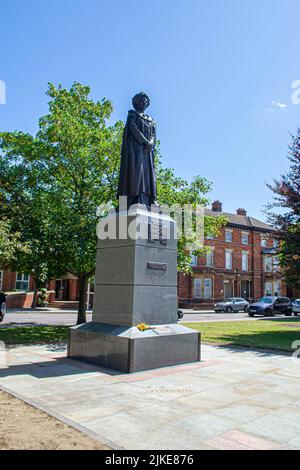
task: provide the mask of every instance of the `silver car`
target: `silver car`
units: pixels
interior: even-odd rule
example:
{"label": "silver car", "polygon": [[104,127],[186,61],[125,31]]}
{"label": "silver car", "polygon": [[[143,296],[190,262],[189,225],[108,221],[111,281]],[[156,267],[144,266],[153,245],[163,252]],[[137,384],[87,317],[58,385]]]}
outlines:
{"label": "silver car", "polygon": [[224,312],[229,313],[242,311],[246,312],[248,311],[249,303],[245,299],[233,297],[232,298],[228,298],[223,300],[222,301],[215,304],[214,309],[216,313]]}
{"label": "silver car", "polygon": [[296,317],[299,313],[300,315],[300,299],[296,299],[293,303],[293,312]]}
{"label": "silver car", "polygon": [[4,302],[3,301],[0,305],[0,324],[4,319],[4,318],[6,311],[6,303]]}

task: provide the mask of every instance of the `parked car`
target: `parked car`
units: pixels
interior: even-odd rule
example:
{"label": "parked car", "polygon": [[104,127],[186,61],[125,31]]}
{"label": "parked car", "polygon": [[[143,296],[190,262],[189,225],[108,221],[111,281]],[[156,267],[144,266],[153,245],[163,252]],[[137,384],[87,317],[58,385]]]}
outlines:
{"label": "parked car", "polygon": [[6,296],[4,292],[0,291],[0,324],[3,320],[6,312]]}
{"label": "parked car", "polygon": [[229,313],[242,311],[247,312],[247,311],[249,304],[245,299],[233,297],[234,298],[229,298],[222,300],[222,301],[215,304],[214,309],[216,313],[224,312]]}
{"label": "parked car", "polygon": [[184,314],[182,310],[178,309],[177,311],[178,317],[178,321],[182,319],[183,319]]}
{"label": "parked car", "polygon": [[6,311],[6,303],[4,302],[3,301],[0,305],[0,324],[4,319],[4,318]]}
{"label": "parked car", "polygon": [[300,299],[296,299],[295,301],[294,299],[293,306],[293,312],[296,317],[299,313],[300,315]]}
{"label": "parked car", "polygon": [[258,315],[262,315],[267,317],[269,316],[273,316],[276,314],[283,314],[287,316],[291,316],[293,311],[293,305],[290,299],[285,297],[279,297],[265,296],[267,297],[262,297],[259,301],[250,305],[248,311],[248,316],[252,317],[257,314]]}

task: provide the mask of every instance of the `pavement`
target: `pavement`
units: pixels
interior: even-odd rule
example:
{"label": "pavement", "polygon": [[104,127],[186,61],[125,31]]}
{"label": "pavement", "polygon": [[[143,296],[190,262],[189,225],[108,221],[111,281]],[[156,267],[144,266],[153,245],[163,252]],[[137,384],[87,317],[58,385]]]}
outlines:
{"label": "pavement", "polygon": [[[77,310],[63,310],[46,308],[44,309],[32,309],[8,310],[3,321],[0,326],[17,326],[48,325],[62,325],[71,326],[76,324],[77,316]],[[254,321],[260,319],[267,319],[264,317],[257,317],[251,318],[245,313],[220,313],[218,314],[213,311],[201,311],[183,310],[184,314],[183,322],[196,322],[237,321]],[[88,312],[86,320],[91,321],[92,317],[92,312]]]}
{"label": "pavement", "polygon": [[86,364],[66,358],[66,345],[56,344],[9,347],[1,352],[0,387],[21,399],[95,438],[114,449],[178,450],[209,449],[245,450],[262,449],[300,449],[300,361],[285,355],[230,347],[202,346],[202,362],[137,373],[128,375]]}

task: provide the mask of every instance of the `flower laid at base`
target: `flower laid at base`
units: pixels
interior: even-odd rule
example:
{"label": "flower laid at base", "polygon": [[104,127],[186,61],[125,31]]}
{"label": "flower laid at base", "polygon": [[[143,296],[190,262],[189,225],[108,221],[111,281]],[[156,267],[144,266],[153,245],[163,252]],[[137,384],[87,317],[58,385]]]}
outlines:
{"label": "flower laid at base", "polygon": [[141,331],[143,331],[152,330],[156,328],[154,327],[152,327],[144,323],[140,323],[142,324],[137,325],[137,329]]}

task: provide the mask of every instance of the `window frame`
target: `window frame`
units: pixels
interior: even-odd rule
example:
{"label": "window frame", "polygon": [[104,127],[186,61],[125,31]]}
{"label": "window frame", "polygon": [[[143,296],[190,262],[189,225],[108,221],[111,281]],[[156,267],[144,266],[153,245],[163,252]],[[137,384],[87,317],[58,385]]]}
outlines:
{"label": "window frame", "polygon": [[[214,267],[214,248],[212,247],[210,247],[209,251],[208,249],[207,255],[209,255],[210,255],[210,258],[207,256],[206,257],[206,267]],[[208,259],[212,259],[211,260],[211,264],[208,263]]]}
{"label": "window frame", "polygon": [[279,256],[274,256],[273,259],[272,263],[272,267],[274,272],[279,272],[280,270],[280,261]]}
{"label": "window frame", "polygon": [[[232,243],[233,241],[233,230],[231,229],[225,229],[225,242],[228,243]],[[227,240],[227,234],[230,234],[230,240]]]}
{"label": "window frame", "polygon": [[[204,281],[204,287],[203,298],[204,300],[208,300],[213,298],[213,279],[211,278],[205,278]],[[208,296],[206,296],[206,290],[207,286],[206,285],[206,281],[209,281],[210,284],[209,289],[210,289],[209,291],[210,295]]]}
{"label": "window frame", "polygon": [[274,295],[281,296],[281,292],[282,286],[281,280],[275,280],[273,284],[273,289]]}
{"label": "window frame", "polygon": [[191,259],[191,261],[190,266],[193,267],[197,267],[198,263],[198,258],[197,256],[192,254],[193,253],[190,253]]}
{"label": "window frame", "polygon": [[[249,252],[247,252],[243,251],[242,254],[242,271],[244,272],[248,272],[249,270]],[[244,268],[244,259],[246,259],[246,268]]]}
{"label": "window frame", "polygon": [[267,248],[267,238],[265,238],[261,236],[261,247],[263,248]]}
{"label": "window frame", "polygon": [[[202,300],[203,298],[203,285],[202,278],[200,277],[196,277],[194,278],[193,287],[193,298],[198,300]],[[200,286],[200,296],[197,296],[196,293],[196,283],[198,283],[198,289]]]}
{"label": "window frame", "polygon": [[[233,268],[233,250],[225,249],[225,269],[228,270],[232,270]],[[230,267],[227,266],[227,254],[230,254]]]}
{"label": "window frame", "polygon": [[[249,232],[242,232],[241,235],[241,239],[242,245],[248,245],[249,243]],[[246,237],[247,237],[247,242],[245,243],[243,238]]]}
{"label": "window frame", "polygon": [[[270,296],[270,297],[273,296],[273,287],[274,289],[273,282],[271,281],[265,281],[264,289],[265,293],[265,297]],[[271,287],[271,293],[269,294],[267,290],[267,285],[270,285]]]}
{"label": "window frame", "polygon": [[[17,291],[22,291],[27,292],[29,291],[30,283],[30,275],[26,273],[24,273],[16,272],[16,280],[15,287]],[[22,284],[22,288],[18,287],[18,283],[20,283]],[[24,279],[24,276],[28,276],[27,280]],[[24,288],[24,284],[27,284],[27,288]],[[18,276],[21,276],[21,279],[18,279]]]}
{"label": "window frame", "polygon": [[[267,255],[268,256],[264,256],[264,272],[268,273],[272,273],[273,271],[273,256]],[[268,260],[270,260],[270,269],[267,269],[268,264]]]}

